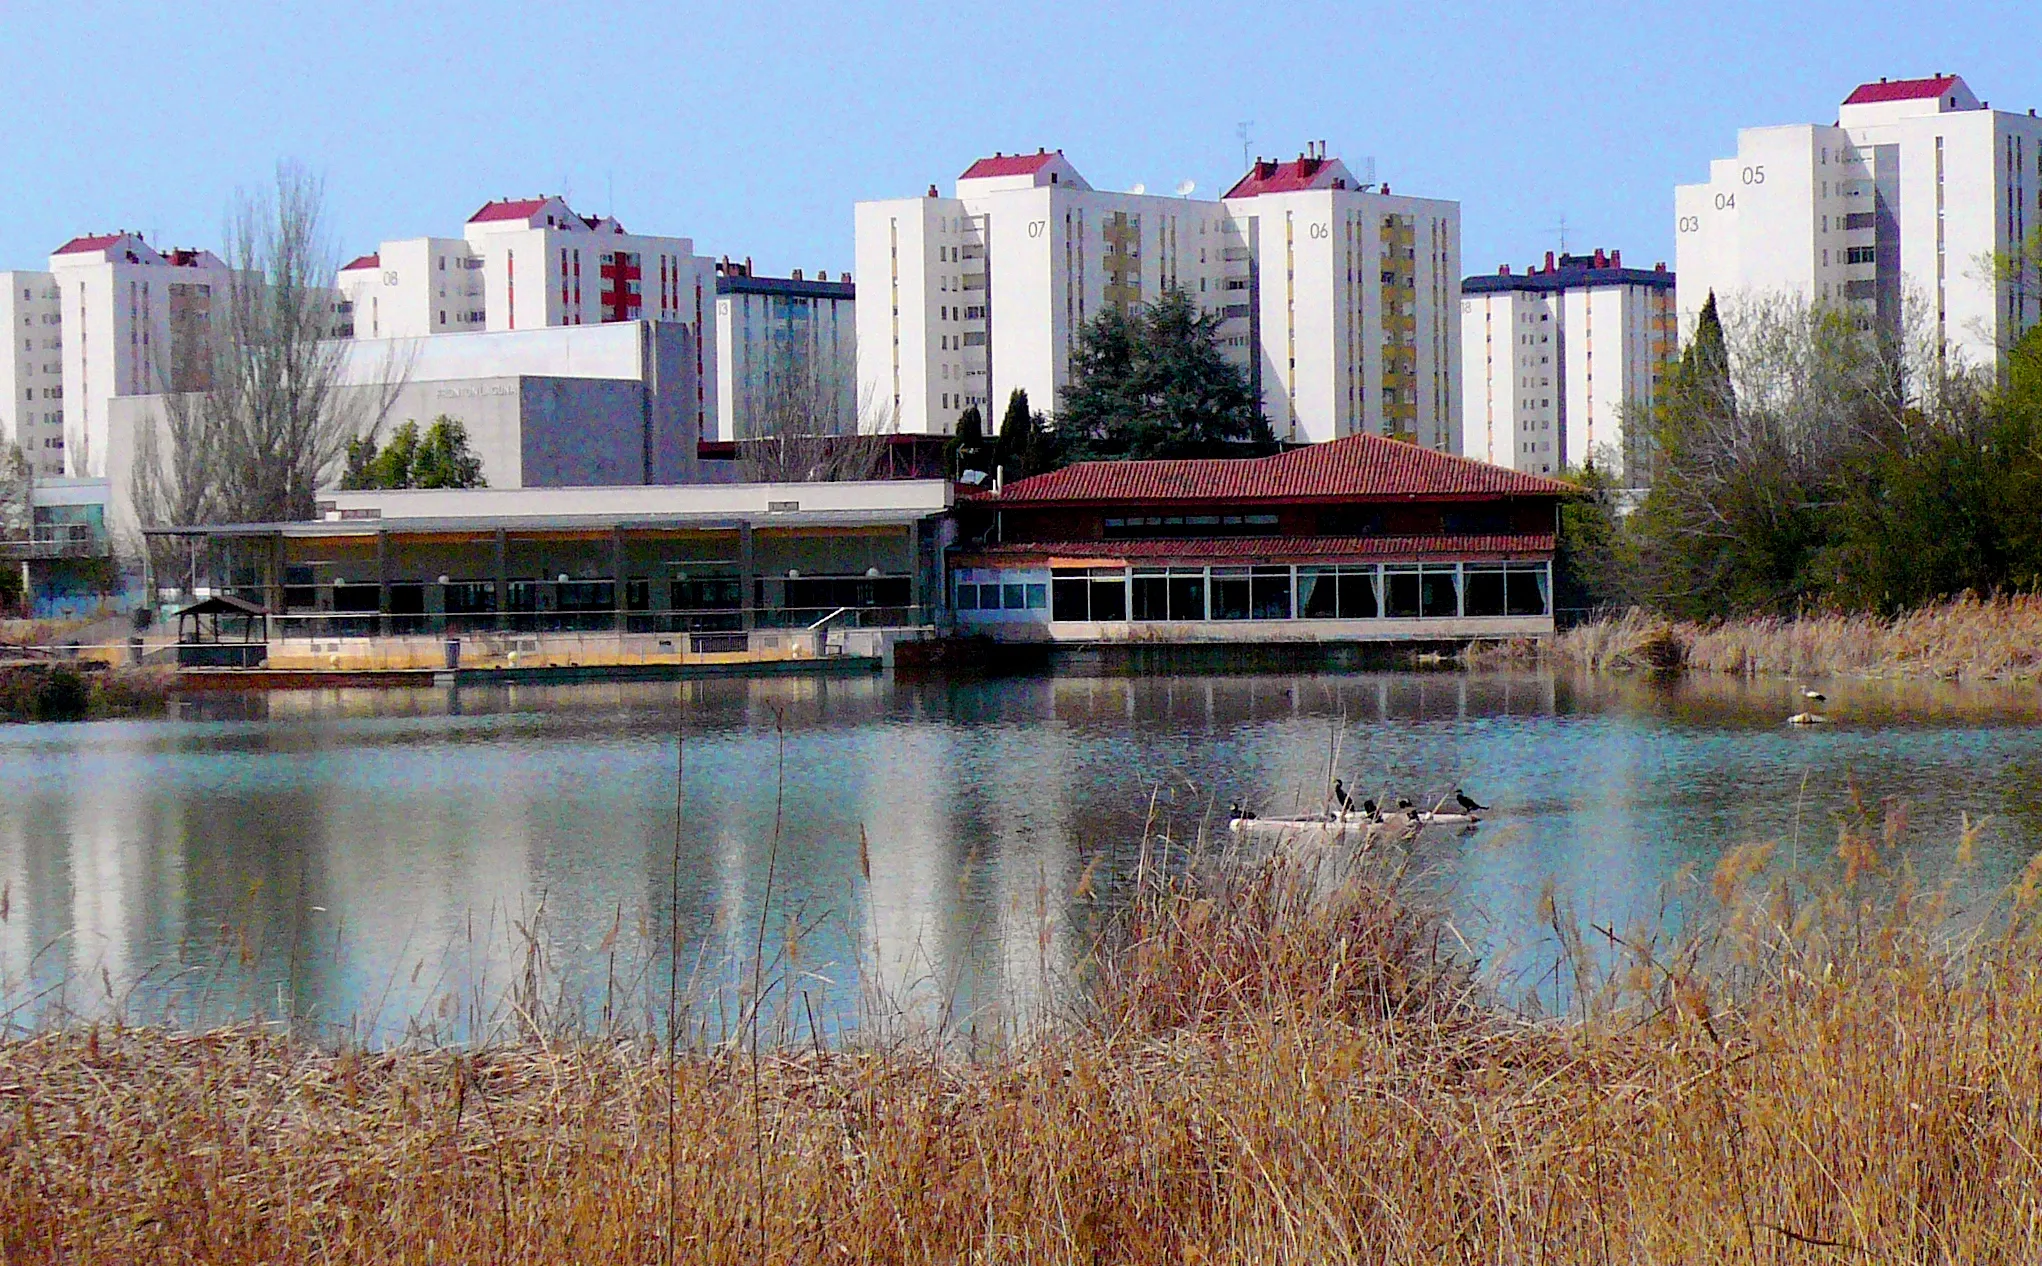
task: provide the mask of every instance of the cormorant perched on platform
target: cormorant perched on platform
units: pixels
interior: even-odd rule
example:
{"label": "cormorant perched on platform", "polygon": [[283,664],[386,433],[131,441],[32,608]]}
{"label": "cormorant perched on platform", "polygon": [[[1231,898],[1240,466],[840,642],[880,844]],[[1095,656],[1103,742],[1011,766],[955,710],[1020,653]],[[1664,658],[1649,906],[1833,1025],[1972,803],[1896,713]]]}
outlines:
{"label": "cormorant perched on platform", "polygon": [[1230,811],[1231,820],[1253,820],[1254,816],[1253,812],[1245,808],[1241,797],[1237,797],[1231,802]]}
{"label": "cormorant perched on platform", "polygon": [[1464,811],[1471,814],[1480,811],[1485,811],[1490,807],[1479,804],[1461,790],[1457,788],[1455,792],[1455,800]]}
{"label": "cormorant perched on platform", "polygon": [[1353,802],[1349,794],[1345,789],[1341,779],[1337,778],[1334,780],[1332,797],[1336,806],[1342,814],[1352,810]]}
{"label": "cormorant perched on platform", "polygon": [[1379,822],[1383,819],[1376,801],[1371,798],[1363,801],[1360,807],[1370,822]]}
{"label": "cormorant perched on platform", "polygon": [[1397,804],[1398,810],[1411,822],[1416,823],[1420,818],[1419,810],[1406,797],[1399,797]]}

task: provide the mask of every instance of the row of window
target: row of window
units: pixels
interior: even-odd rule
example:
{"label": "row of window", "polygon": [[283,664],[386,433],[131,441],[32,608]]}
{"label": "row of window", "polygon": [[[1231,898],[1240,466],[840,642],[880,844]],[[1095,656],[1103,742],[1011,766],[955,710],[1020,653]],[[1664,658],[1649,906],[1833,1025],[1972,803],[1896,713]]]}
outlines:
{"label": "row of window", "polygon": [[1056,569],[1048,583],[1008,575],[996,580],[959,578],[954,588],[954,607],[958,612],[1049,611],[1049,619],[1060,622],[1124,622],[1540,616],[1550,613],[1550,572],[1544,563],[1446,563],[1426,564]]}

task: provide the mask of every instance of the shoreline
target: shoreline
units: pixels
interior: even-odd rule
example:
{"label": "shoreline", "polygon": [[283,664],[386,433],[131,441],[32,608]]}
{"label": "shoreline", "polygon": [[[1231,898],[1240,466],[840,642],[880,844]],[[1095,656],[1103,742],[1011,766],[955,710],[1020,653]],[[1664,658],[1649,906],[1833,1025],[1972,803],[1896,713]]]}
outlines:
{"label": "shoreline", "polygon": [[1703,623],[1672,620],[1633,608],[1569,628],[1547,643],[1472,648],[1462,659],[1471,668],[1541,664],[1599,673],[1673,673],[1807,679],[1839,678],[2024,683],[2042,679],[2042,594],[1988,599],[1967,597],[1889,617],[1864,614],[1813,614],[1798,618],[1748,617]]}

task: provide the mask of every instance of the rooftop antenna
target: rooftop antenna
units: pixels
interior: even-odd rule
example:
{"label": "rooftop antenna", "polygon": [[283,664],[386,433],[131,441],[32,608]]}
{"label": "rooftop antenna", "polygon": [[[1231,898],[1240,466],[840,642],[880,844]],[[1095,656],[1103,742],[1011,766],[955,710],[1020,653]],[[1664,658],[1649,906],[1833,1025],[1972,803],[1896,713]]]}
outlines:
{"label": "rooftop antenna", "polygon": [[1362,171],[1360,175],[1360,185],[1365,190],[1372,190],[1376,184],[1377,161],[1375,156],[1369,155],[1362,158]]}
{"label": "rooftop antenna", "polygon": [[1560,216],[1555,230],[1558,238],[1559,252],[1564,255],[1567,250],[1567,242],[1566,238],[1567,228],[1567,218],[1564,211]]}
{"label": "rooftop antenna", "polygon": [[1251,162],[1251,153],[1252,131],[1254,124],[1254,119],[1241,121],[1237,124],[1236,133],[1242,148],[1242,166],[1244,170]]}

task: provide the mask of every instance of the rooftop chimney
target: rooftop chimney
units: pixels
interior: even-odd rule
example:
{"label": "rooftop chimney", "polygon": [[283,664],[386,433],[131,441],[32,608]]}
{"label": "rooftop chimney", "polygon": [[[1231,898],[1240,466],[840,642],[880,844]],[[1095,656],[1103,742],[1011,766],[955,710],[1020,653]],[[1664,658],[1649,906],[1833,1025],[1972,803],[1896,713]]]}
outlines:
{"label": "rooftop chimney", "polygon": [[933,183],[928,187],[927,198],[936,198],[939,196],[937,186]]}
{"label": "rooftop chimney", "polygon": [[749,277],[753,275],[753,264],[752,257],[747,256],[744,260],[743,265],[743,275]]}
{"label": "rooftop chimney", "polygon": [[1615,268],[1621,268],[1621,250],[1612,250],[1609,257],[1609,266]]}
{"label": "rooftop chimney", "polygon": [[1511,264],[1504,263],[1499,266],[1498,275],[1506,277],[1511,275]]}
{"label": "rooftop chimney", "polygon": [[796,268],[791,271],[791,279],[795,281],[799,281],[803,280],[803,269]]}
{"label": "rooftop chimney", "polygon": [[1548,250],[1545,255],[1544,271],[1550,273],[1555,270],[1555,252]]}

